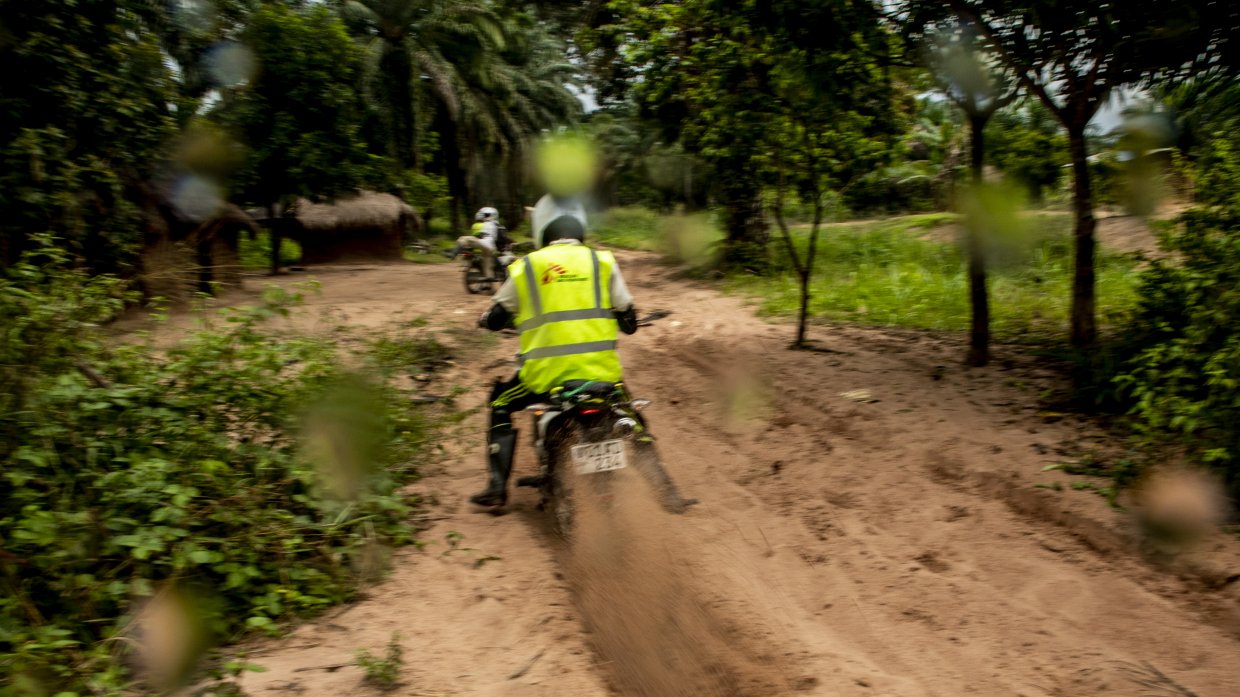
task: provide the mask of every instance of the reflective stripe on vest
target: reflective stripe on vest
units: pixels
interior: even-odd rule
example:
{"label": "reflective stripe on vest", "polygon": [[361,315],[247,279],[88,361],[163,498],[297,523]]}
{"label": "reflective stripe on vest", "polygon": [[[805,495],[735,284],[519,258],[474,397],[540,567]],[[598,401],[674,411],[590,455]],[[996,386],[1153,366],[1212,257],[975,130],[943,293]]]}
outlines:
{"label": "reflective stripe on vest", "polygon": [[511,269],[520,300],[516,322],[522,348],[519,363],[522,382],[533,391],[545,392],[568,380],[581,379],[614,382],[621,379],[621,367],[615,350],[618,330],[612,310],[609,290],[605,293],[615,261],[610,254],[579,245],[552,245],[530,255]]}
{"label": "reflective stripe on vest", "polygon": [[592,308],[583,310],[570,310],[539,314],[527,320],[517,327],[518,332],[528,331],[545,325],[551,322],[576,320],[581,319],[604,319],[613,317],[612,311],[600,308]]}

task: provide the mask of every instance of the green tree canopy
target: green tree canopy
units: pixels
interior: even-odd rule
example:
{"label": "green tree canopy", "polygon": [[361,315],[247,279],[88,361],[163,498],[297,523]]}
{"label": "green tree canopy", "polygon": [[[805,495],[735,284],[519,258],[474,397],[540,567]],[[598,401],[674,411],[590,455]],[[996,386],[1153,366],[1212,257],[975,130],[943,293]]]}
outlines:
{"label": "green tree canopy", "polygon": [[248,149],[248,156],[237,178],[236,198],[264,206],[302,196],[315,199],[353,192],[365,184],[377,184],[389,171],[383,158],[370,153],[360,134],[363,109],[359,88],[362,75],[361,52],[349,37],[341,20],[323,5],[300,11],[278,4],[262,7],[251,16],[243,40],[255,58],[256,75],[226,96],[216,118],[233,127]]}
{"label": "green tree canopy", "polygon": [[[590,62],[601,67],[605,96],[620,92],[615,85],[626,80],[644,114],[661,124],[667,141],[680,140],[687,150],[704,158],[715,173],[717,192],[726,211],[727,245],[723,260],[730,266],[764,268],[768,237],[762,202],[762,180],[771,120],[787,112],[776,100],[830,94],[831,108],[882,119],[889,113],[890,95],[883,67],[889,43],[879,24],[876,8],[868,2],[837,0],[809,3],[697,0],[675,3],[649,3],[630,0],[610,4],[606,19],[584,36]],[[618,68],[610,56],[620,57],[624,64]],[[791,109],[807,108],[798,100]]]}
{"label": "green tree canopy", "polygon": [[52,232],[96,270],[122,271],[131,268],[143,237],[142,210],[151,204],[150,178],[162,163],[164,149],[174,130],[174,82],[153,30],[166,20],[156,5],[139,0],[51,0],[37,3],[6,1],[0,4],[0,147],[0,265],[15,262],[33,233]]}
{"label": "green tree canopy", "polygon": [[1096,339],[1094,260],[1095,252],[1094,194],[1087,160],[1086,127],[1118,87],[1198,70],[1230,70],[1235,63],[1236,39],[1240,19],[1227,3],[1210,0],[1133,0],[1126,2],[1095,0],[1074,2],[1002,0],[911,0],[899,4],[906,30],[914,37],[961,18],[971,22],[1023,84],[1029,95],[1040,100],[1055,115],[1067,131],[1074,176],[1076,260],[1070,337],[1075,347],[1089,347]]}
{"label": "green tree canopy", "polygon": [[1027,188],[1031,202],[1040,202],[1048,190],[1056,187],[1063,178],[1064,166],[1068,163],[1067,140],[1054,117],[1037,101],[1026,100],[997,113],[987,128],[988,160],[1005,175],[1023,184]]}

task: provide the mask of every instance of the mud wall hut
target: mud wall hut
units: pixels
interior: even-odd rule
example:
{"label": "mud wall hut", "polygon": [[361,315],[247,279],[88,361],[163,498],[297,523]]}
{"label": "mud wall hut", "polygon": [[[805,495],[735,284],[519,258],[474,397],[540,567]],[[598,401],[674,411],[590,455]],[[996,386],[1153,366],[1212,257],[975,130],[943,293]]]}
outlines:
{"label": "mud wall hut", "polygon": [[357,196],[338,200],[333,203],[313,203],[304,199],[297,201],[294,210],[298,224],[290,233],[302,247],[302,263],[310,264],[352,260],[401,260],[403,244],[421,227],[419,217],[413,208],[396,196],[383,193],[365,192]]}

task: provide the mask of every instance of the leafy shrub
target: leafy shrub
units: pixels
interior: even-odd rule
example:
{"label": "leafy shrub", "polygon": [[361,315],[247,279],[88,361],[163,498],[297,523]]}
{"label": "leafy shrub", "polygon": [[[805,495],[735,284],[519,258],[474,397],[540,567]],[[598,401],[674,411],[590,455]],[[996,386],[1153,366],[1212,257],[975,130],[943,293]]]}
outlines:
{"label": "leafy shrub", "polygon": [[906,163],[902,165],[875,170],[859,177],[842,194],[844,204],[854,213],[864,215],[939,211],[946,196],[941,186],[950,182],[938,180],[933,170],[925,166],[919,166],[915,163]]}
{"label": "leafy shrub", "polygon": [[1240,496],[1240,337],[1240,196],[1240,156],[1225,133],[1204,142],[1195,164],[1197,205],[1164,231],[1160,243],[1167,256],[1152,261],[1140,277],[1139,302],[1128,331],[1115,343],[1088,360],[1096,377],[1094,401],[1113,409],[1128,412],[1139,432],[1156,442],[1173,442],[1184,446],[1190,455],[1218,469],[1234,496]]}
{"label": "leafy shrub", "polygon": [[400,634],[393,634],[387,646],[384,657],[373,656],[369,650],[359,650],[356,654],[356,662],[364,671],[363,683],[373,686],[385,691],[391,690],[400,685],[400,672],[403,665],[403,649],[400,642]]}
{"label": "leafy shrub", "polygon": [[404,193],[405,200],[418,211],[423,214],[433,211],[438,215],[447,215],[451,199],[448,188],[446,176],[421,173],[415,169],[407,172],[405,177],[406,185]]}
{"label": "leafy shrub", "polygon": [[428,422],[383,382],[371,383],[341,370],[335,347],[325,341],[275,334],[263,327],[269,317],[285,314],[299,296],[271,288],[258,306],[228,311],[182,343],[159,351],[146,344],[109,345],[96,327],[120,309],[125,294],[119,280],[72,271],[55,247],[44,247],[43,258],[28,257],[0,277],[0,493],[0,671],[43,690],[113,691],[126,681],[117,658],[137,609],[166,589],[186,589],[204,633],[220,639],[348,599],[360,578],[372,573],[377,548],[411,539],[406,501],[396,488],[416,474],[410,465],[427,439]]}
{"label": "leafy shrub", "polygon": [[1240,211],[1240,153],[1234,140],[1225,133],[1215,133],[1213,138],[1203,147],[1203,153],[1199,164],[1197,177],[1198,197],[1201,203],[1210,206],[1216,206],[1235,215]]}
{"label": "leafy shrub", "polygon": [[1114,382],[1121,397],[1126,398],[1140,427],[1149,435],[1178,437],[1188,443],[1198,456],[1222,469],[1234,492],[1240,493],[1240,388],[1240,217],[1225,209],[1196,209],[1182,216],[1183,232],[1164,234],[1163,247],[1174,256],[1154,261],[1142,275],[1139,291],[1140,303],[1127,344],[1128,354]]}
{"label": "leafy shrub", "polygon": [[[254,271],[264,271],[270,269],[271,245],[270,234],[264,230],[257,233],[252,239],[244,234],[239,241],[239,255],[243,268]],[[289,265],[298,263],[301,258],[301,249],[299,244],[294,240],[282,237],[280,255],[282,265]]]}

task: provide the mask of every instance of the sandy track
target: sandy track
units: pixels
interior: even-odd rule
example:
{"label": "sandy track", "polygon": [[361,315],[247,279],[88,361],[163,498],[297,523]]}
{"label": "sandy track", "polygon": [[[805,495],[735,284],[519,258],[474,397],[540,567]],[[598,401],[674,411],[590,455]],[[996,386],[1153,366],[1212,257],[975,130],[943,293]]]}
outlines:
{"label": "sandy track", "polygon": [[[649,256],[623,255],[626,274],[643,309],[667,308],[676,314],[622,342],[622,355],[635,391],[656,401],[649,413],[665,460],[686,493],[703,501],[687,515],[673,518],[653,508],[640,484],[625,493],[623,511],[588,534],[593,543],[570,551],[549,531],[531,490],[518,490],[506,516],[474,512],[464,499],[482,483],[481,411],[417,487],[429,500],[425,549],[400,551],[392,576],[357,603],[258,648],[252,659],[269,670],[245,679],[249,694],[370,695],[357,667],[323,668],[349,662],[358,648],[378,651],[398,631],[406,653],[402,695],[1100,695],[1191,694],[1226,697],[1240,693],[1240,583],[1225,583],[1226,570],[1240,571],[1234,540],[1217,542],[1204,556],[1225,574],[1217,588],[1149,566],[1131,553],[1126,519],[1089,492],[1048,492],[1033,485],[1061,478],[1040,468],[1108,440],[1087,423],[1039,415],[1038,396],[1055,378],[1028,359],[1000,348],[993,369],[965,370],[959,341],[925,334],[840,328],[814,330],[829,352],[786,352],[790,330],[758,320],[736,299],[681,280]],[[345,322],[371,326],[427,314],[440,326],[469,327],[486,301],[462,293],[456,267],[396,265],[316,270],[325,290],[313,303]],[[511,369],[465,370],[451,378],[475,388],[466,399],[480,405],[486,383]],[[1130,670],[1150,665],[1167,677],[1164,690],[1138,686]],[[515,349],[515,339],[505,338],[477,358],[478,366],[506,359]],[[534,467],[525,444],[516,461],[518,474]],[[461,533],[460,550],[445,555],[448,531]]]}

